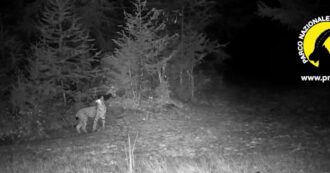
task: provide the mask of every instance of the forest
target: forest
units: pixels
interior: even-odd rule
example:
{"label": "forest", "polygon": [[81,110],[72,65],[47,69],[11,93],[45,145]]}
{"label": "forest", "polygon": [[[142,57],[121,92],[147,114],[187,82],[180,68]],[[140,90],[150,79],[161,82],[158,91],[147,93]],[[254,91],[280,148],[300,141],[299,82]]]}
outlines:
{"label": "forest", "polygon": [[[67,142],[66,138],[73,138],[78,143],[85,136],[79,136],[74,132],[77,121],[74,115],[82,108],[95,105],[95,100],[103,96],[107,110],[107,124],[112,127],[107,129],[113,133],[114,124],[121,128],[131,129],[123,135],[128,139],[130,147],[125,151],[127,163],[124,169],[129,172],[145,172],[134,165],[134,150],[136,139],[132,150],[130,135],[132,131],[141,131],[157,128],[155,124],[147,122],[141,127],[137,128],[132,121],[151,121],[152,117],[161,117],[170,121],[174,117],[179,117],[177,123],[194,119],[199,116],[206,121],[215,118],[214,122],[222,122],[214,115],[225,114],[235,117],[237,112],[250,115],[239,117],[239,127],[244,129],[241,121],[252,118],[259,122],[269,118],[281,124],[283,120],[282,114],[287,115],[285,119],[295,123],[284,127],[315,127],[301,122],[315,123],[317,127],[326,129],[321,136],[329,133],[330,119],[328,113],[330,73],[329,52],[325,51],[319,59],[322,65],[318,68],[317,57],[312,53],[309,59],[301,59],[305,47],[299,46],[299,35],[307,23],[317,17],[329,15],[330,4],[325,0],[258,0],[251,1],[243,0],[99,0],[2,0],[0,4],[0,93],[1,101],[0,142],[1,146],[16,145],[32,142],[63,138],[63,143]],[[305,75],[315,75],[323,77],[321,82],[302,81]],[[206,134],[217,134],[219,142],[219,123],[214,129],[204,130]],[[329,50],[325,37],[323,49],[315,44],[315,50]],[[98,131],[85,134],[105,139]],[[275,172],[282,170],[263,168],[253,172],[271,170]],[[291,151],[301,150],[299,141]],[[123,116],[131,123],[120,123]],[[327,166],[322,165],[320,170],[330,170]],[[101,172],[106,172],[113,169],[102,168]],[[330,149],[324,155],[328,159]],[[261,119],[258,114],[268,115]],[[198,124],[191,126],[200,129]],[[292,168],[284,171],[297,171]],[[308,167],[307,171],[316,167]],[[309,138],[305,141],[312,142]]]}

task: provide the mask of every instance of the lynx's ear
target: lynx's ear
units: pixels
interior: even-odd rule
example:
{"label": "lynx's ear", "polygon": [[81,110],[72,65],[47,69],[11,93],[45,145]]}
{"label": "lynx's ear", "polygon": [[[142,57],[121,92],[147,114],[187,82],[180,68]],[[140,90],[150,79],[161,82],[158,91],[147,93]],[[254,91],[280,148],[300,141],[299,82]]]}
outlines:
{"label": "lynx's ear", "polygon": [[99,102],[104,102],[104,97],[102,96],[97,99]]}

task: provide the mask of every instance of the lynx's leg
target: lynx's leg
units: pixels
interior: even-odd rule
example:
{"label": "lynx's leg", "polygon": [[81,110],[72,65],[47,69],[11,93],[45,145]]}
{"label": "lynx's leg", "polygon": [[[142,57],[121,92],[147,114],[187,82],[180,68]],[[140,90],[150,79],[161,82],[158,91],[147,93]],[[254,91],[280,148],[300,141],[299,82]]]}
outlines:
{"label": "lynx's leg", "polygon": [[100,119],[102,120],[102,129],[106,128],[105,127],[105,119],[104,118]]}
{"label": "lynx's leg", "polygon": [[76,129],[79,134],[81,133],[80,129],[82,129],[86,134],[87,132],[86,128],[87,124],[87,118],[80,117],[79,120],[79,122],[77,126],[76,125]]}
{"label": "lynx's leg", "polygon": [[87,133],[86,126],[87,126],[88,116],[87,118],[84,114],[80,116],[78,120],[79,120],[79,122],[77,126],[76,127],[78,133],[82,132],[80,130],[81,128],[83,132]]}
{"label": "lynx's leg", "polygon": [[86,128],[87,124],[87,119],[84,119],[84,121],[82,121],[83,126],[82,124],[82,129],[86,134],[87,132]]}
{"label": "lynx's leg", "polygon": [[82,124],[80,120],[76,127],[77,132],[80,134],[81,133],[80,130],[81,126],[82,128]]}
{"label": "lynx's leg", "polygon": [[96,131],[98,120],[98,118],[96,116],[93,123],[93,131]]}

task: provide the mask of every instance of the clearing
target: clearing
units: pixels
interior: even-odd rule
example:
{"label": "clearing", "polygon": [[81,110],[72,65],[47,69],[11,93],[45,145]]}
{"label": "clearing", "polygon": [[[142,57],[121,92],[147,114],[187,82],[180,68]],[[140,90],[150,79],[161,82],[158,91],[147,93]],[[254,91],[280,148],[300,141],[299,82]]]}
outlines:
{"label": "clearing", "polygon": [[[68,128],[65,133],[54,133],[53,138],[41,141],[28,142],[14,145],[5,145],[0,147],[1,172],[22,172],[26,173],[57,172],[63,173],[68,172],[128,172],[129,161],[134,161],[133,172],[168,172],[189,173],[198,172],[205,173],[209,172],[222,173],[283,173],[287,172],[312,173],[330,173],[330,124],[328,103],[330,97],[325,91],[312,89],[267,90],[246,88],[241,88],[220,92],[194,104],[185,104],[184,109],[169,106],[158,112],[145,112],[132,109],[121,111],[114,107],[109,110],[106,129],[99,132],[77,135],[74,128]],[[133,159],[127,155],[129,149],[133,150]]]}

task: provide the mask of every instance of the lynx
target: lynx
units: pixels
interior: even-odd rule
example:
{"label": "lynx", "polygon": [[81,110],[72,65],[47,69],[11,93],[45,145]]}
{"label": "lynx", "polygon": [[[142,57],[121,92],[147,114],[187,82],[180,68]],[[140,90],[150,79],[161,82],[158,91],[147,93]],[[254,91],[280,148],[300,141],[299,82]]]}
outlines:
{"label": "lynx", "polygon": [[96,106],[92,106],[83,108],[79,110],[76,114],[76,119],[77,117],[79,122],[78,125],[76,127],[77,132],[79,133],[81,132],[80,129],[82,129],[86,134],[87,132],[86,127],[88,119],[90,118],[94,118],[93,125],[93,131],[96,131],[97,127],[98,121],[100,118],[102,121],[102,129],[106,128],[105,127],[105,121],[106,109],[106,105],[104,104],[104,100],[103,95],[102,97],[96,100]]}

